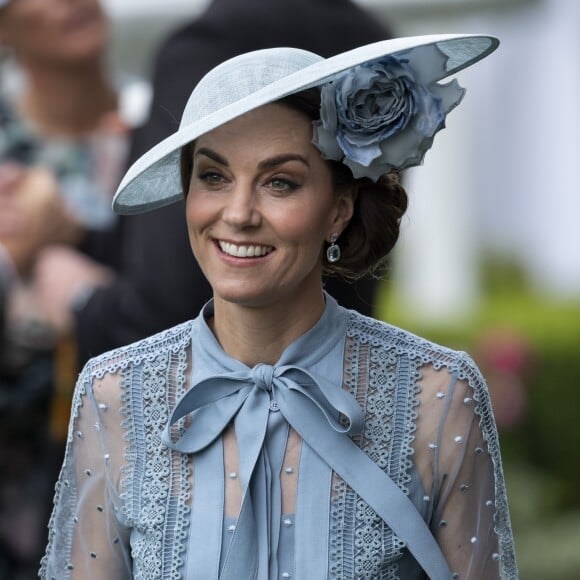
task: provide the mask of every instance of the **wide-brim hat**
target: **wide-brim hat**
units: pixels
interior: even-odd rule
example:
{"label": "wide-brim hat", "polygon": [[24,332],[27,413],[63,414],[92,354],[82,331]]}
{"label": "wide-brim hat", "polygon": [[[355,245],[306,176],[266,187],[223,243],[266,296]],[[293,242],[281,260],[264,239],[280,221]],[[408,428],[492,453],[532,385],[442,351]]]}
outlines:
{"label": "wide-brim hat", "polygon": [[497,48],[499,41],[492,36],[451,34],[398,38],[369,44],[326,59],[314,53],[294,48],[273,48],[246,53],[226,61],[213,69],[203,77],[193,91],[185,107],[179,129],[147,152],[130,167],[121,182],[113,200],[113,209],[119,214],[135,214],[170,204],[183,198],[180,171],[180,153],[182,148],[202,135],[234,119],[259,107],[279,100],[292,94],[323,85],[339,74],[359,66],[391,56],[403,56],[410,67],[420,67],[425,60],[429,60],[434,46],[444,55],[443,65],[431,75],[433,82],[448,77],[485,57]]}

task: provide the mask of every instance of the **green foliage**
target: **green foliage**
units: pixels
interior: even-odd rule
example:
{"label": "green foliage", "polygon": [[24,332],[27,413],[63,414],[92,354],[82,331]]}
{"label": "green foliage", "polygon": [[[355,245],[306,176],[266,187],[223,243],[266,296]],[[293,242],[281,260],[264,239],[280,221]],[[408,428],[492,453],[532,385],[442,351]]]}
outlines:
{"label": "green foliage", "polygon": [[580,569],[580,510],[566,510],[552,516],[547,516],[538,509],[553,498],[558,482],[549,474],[541,473],[528,465],[516,462],[506,464],[505,472],[509,495],[510,510],[516,544],[516,552],[520,578],[527,580],[542,580],[556,578],[560,580],[574,580],[578,578]]}
{"label": "green foliage", "polygon": [[524,461],[541,472],[551,474],[550,501],[545,505],[535,507],[545,511],[547,515],[575,506],[580,508],[580,462],[577,457],[580,450],[580,301],[562,302],[551,301],[530,293],[511,270],[508,284],[495,280],[486,286],[490,293],[485,294],[478,311],[460,325],[433,327],[416,322],[398,303],[396,297],[389,296],[386,289],[379,302],[377,315],[381,318],[441,344],[468,351],[473,355],[487,378],[489,370],[479,363],[478,352],[482,338],[491,331],[499,329],[507,330],[522,340],[533,354],[530,372],[523,377],[527,394],[527,410],[524,421],[510,429],[500,430],[504,461]]}

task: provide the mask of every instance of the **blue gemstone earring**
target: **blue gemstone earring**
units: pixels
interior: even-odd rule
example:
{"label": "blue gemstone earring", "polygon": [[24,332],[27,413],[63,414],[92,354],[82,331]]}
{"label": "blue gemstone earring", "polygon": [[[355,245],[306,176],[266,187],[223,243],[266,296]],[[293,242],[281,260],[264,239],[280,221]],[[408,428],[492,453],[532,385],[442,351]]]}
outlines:
{"label": "blue gemstone earring", "polygon": [[331,244],[327,249],[326,253],[327,261],[332,264],[336,263],[340,260],[341,256],[341,252],[340,248],[336,242],[337,242],[339,235],[340,234],[334,233],[331,235],[330,244]]}

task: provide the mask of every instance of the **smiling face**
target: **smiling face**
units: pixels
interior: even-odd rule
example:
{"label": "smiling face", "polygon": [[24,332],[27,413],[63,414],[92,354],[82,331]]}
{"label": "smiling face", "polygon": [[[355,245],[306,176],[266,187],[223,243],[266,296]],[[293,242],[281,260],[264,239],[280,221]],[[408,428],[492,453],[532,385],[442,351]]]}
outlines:
{"label": "smiling face", "polygon": [[277,302],[298,306],[320,297],[322,270],[322,249],[333,233],[342,233],[352,213],[352,198],[348,191],[339,195],[334,191],[330,169],[312,143],[312,122],[302,113],[278,104],[270,104],[234,120],[197,139],[193,151],[193,169],[187,200],[187,217],[190,240],[195,257],[213,289],[216,302],[222,301],[253,307],[269,306]]}
{"label": "smiling face", "polygon": [[0,44],[5,44],[13,49],[18,59],[23,63],[45,63],[78,64],[89,58],[100,57],[105,48],[107,39],[107,22],[98,0],[12,0],[0,12]]}

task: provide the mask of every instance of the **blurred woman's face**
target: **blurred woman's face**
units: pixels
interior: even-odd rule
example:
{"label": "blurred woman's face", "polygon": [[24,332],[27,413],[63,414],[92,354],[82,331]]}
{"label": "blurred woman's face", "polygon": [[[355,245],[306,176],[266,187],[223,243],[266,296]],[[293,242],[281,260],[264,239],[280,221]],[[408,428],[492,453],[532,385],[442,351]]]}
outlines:
{"label": "blurred woman's face", "polygon": [[75,65],[81,64],[88,59],[100,58],[106,46],[107,38],[107,21],[98,0],[11,0],[0,13],[0,43],[10,47],[23,65],[29,63]]}
{"label": "blurred woman's face", "polygon": [[312,123],[304,114],[281,105],[271,103],[234,120],[197,139],[193,151],[193,168],[186,208],[189,233],[192,248],[202,270],[212,286],[216,299],[252,307],[268,306],[281,300],[290,307],[294,303],[320,296],[322,269],[322,248],[334,232],[341,234],[352,214],[352,197],[346,193],[339,195],[334,191],[330,169],[312,142]]}

